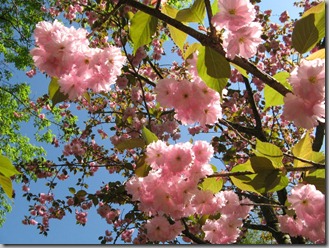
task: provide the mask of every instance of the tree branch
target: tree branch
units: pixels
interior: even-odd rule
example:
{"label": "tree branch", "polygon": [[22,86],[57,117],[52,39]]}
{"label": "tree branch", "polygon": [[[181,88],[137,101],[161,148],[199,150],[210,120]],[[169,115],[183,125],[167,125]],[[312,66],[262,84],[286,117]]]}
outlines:
{"label": "tree branch", "polygon": [[[139,2],[132,0],[125,0],[124,3],[157,18],[174,27],[182,31],[199,41],[203,46],[207,46],[213,49],[219,53],[223,56],[227,55],[226,54],[221,44],[219,37],[209,37],[209,36],[199,32],[194,29],[189,27],[178,21],[164,14],[159,10],[149,7]],[[261,80],[266,84],[274,89],[283,95],[291,92],[275,79],[273,77],[257,68],[258,67],[246,59],[235,55],[234,59],[225,58],[229,61],[241,67]]]}
{"label": "tree branch", "polygon": [[262,125],[260,116],[256,105],[253,97],[253,93],[249,82],[248,78],[247,78],[243,76],[243,79],[245,83],[247,92],[248,92],[248,99],[251,106],[256,123],[256,129],[259,134],[259,139],[264,142],[268,141],[262,129]]}

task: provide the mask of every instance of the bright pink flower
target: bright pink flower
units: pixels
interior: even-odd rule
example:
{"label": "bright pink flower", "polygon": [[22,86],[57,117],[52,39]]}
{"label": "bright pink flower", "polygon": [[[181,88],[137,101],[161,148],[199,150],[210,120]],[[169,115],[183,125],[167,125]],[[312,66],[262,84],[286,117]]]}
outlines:
{"label": "bright pink flower", "polygon": [[166,155],[166,163],[168,170],[175,173],[180,172],[187,168],[187,166],[191,163],[193,158],[191,153],[192,145],[189,143],[182,143],[175,146],[171,146],[168,151]]}
{"label": "bright pink flower", "polygon": [[262,28],[260,23],[253,22],[245,26],[244,26],[233,32],[229,32],[227,36],[224,40],[223,47],[226,49],[228,58],[233,59],[237,54],[245,58],[250,58],[256,54],[258,45],[262,42],[260,37]]}
{"label": "bright pink flower", "polygon": [[172,226],[165,217],[160,216],[156,216],[146,222],[145,227],[147,231],[147,236],[150,241],[157,241],[164,242],[172,240],[181,233],[184,229],[181,223],[179,222],[175,222]]}
{"label": "bright pink flower", "polygon": [[150,166],[154,169],[158,169],[160,165],[164,164],[164,163],[166,159],[166,155],[165,155],[168,148],[164,141],[158,140],[157,142],[153,142],[147,146],[146,152],[147,156],[146,158],[146,162],[150,164]]}
{"label": "bright pink flower", "polygon": [[208,163],[213,155],[214,151],[213,147],[207,142],[205,141],[196,141],[193,146],[193,148],[192,148],[195,155],[195,159],[201,163]]}
{"label": "bright pink flower", "polygon": [[323,102],[325,95],[325,60],[320,58],[312,60],[307,60],[303,59],[298,67],[294,69],[291,73],[289,80],[290,83],[293,87],[293,92],[297,95],[312,102]]}
{"label": "bright pink flower", "polygon": [[68,95],[69,99],[73,100],[84,94],[87,90],[87,88],[86,79],[90,77],[91,76],[90,72],[88,75],[88,71],[85,70],[85,68],[72,68],[70,72],[70,73],[63,75],[58,81],[59,86],[60,84],[60,91],[65,94]]}
{"label": "bright pink flower", "polygon": [[192,206],[193,204],[196,209],[196,212],[203,215],[210,214],[215,214],[218,209],[217,201],[212,192],[208,190],[207,191],[199,190],[198,190],[192,201]]}
{"label": "bright pink flower", "polygon": [[177,81],[173,79],[163,79],[158,82],[156,89],[157,97],[157,101],[165,107],[174,107],[176,112],[175,118],[179,119],[184,124],[191,124],[197,122],[201,125],[212,124],[222,117],[219,93],[211,89],[195,74],[192,82],[186,81],[188,80]]}
{"label": "bright pink flower", "polygon": [[88,87],[92,89],[93,91],[98,93],[102,91],[106,92],[110,91],[110,86],[114,84],[117,78],[121,73],[121,69],[126,60],[124,56],[123,57],[119,48],[113,46],[109,46],[103,50],[99,49],[91,59],[89,66],[93,72],[93,76],[88,82]]}
{"label": "bright pink flower", "polygon": [[172,79],[162,79],[158,81],[158,82],[155,89],[155,92],[157,95],[156,99],[162,106],[172,108],[170,107],[174,107],[174,102],[172,97],[174,93],[177,89],[177,84],[176,80]]}
{"label": "bright pink flower", "polygon": [[[305,185],[301,184],[296,185],[291,191],[291,195],[288,196],[288,200],[291,204],[291,206],[296,212],[297,217],[303,219],[306,224],[313,224],[317,225],[320,222],[325,220],[325,196],[320,191],[316,189],[314,185],[308,184]],[[311,223],[307,220],[313,221],[314,218],[315,223]]]}
{"label": "bright pink flower", "polygon": [[284,107],[282,115],[285,119],[290,121],[294,121],[295,125],[301,127],[308,129],[312,128],[318,125],[318,121],[323,122],[325,121],[324,116],[325,118],[325,104],[323,100],[323,102],[315,103],[311,102],[306,99],[302,98],[291,93],[288,93],[284,98]]}
{"label": "bright pink flower", "polygon": [[218,3],[219,12],[212,18],[212,22],[214,26],[218,29],[224,28],[224,27],[232,31],[234,31],[251,22],[255,19],[255,10],[253,6],[249,0],[219,0]]}

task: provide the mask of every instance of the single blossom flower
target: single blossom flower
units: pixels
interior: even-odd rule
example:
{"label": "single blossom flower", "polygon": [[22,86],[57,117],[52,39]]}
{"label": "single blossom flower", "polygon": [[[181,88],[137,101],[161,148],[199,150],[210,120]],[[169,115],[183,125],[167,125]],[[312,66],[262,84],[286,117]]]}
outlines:
{"label": "single blossom flower", "polygon": [[249,0],[218,0],[218,6],[219,12],[213,16],[212,21],[213,25],[218,29],[225,28],[229,29],[231,31],[235,31],[243,26],[248,24],[255,19],[255,10],[253,6]]}
{"label": "single blossom flower", "polygon": [[258,45],[262,42],[260,37],[262,28],[260,23],[253,22],[245,26],[244,26],[233,32],[229,32],[224,40],[223,47],[226,49],[228,58],[233,59],[237,55],[241,56],[245,58],[250,58],[256,54]]}

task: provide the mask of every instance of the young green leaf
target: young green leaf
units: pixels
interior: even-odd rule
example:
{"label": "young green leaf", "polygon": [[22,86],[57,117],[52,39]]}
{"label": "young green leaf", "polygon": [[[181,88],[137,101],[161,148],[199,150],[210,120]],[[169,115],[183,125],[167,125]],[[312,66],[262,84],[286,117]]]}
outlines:
{"label": "young green leaf", "polygon": [[[184,44],[186,40],[187,36],[187,34],[172,26],[168,24],[168,28],[170,33],[170,36],[176,45],[179,47],[182,52],[183,50]],[[165,14],[173,18],[175,18],[177,14],[178,10],[174,8],[167,4],[165,5],[164,5],[161,11]]]}
{"label": "young green leaf", "polygon": [[311,184],[315,185],[316,188],[324,194],[326,194],[326,177],[325,169],[318,169],[312,172],[308,172],[306,173],[306,177],[303,178],[303,181],[308,183]]}
{"label": "young green leaf", "polygon": [[12,183],[11,179],[0,174],[0,185],[4,191],[7,196],[11,199],[12,199],[12,195],[13,191]]}
{"label": "young green leaf", "polygon": [[184,54],[183,55],[184,60],[185,60],[202,46],[201,45],[200,43],[194,43],[190,45],[189,45]]}
{"label": "young green leaf", "polygon": [[207,68],[207,74],[212,77],[217,78],[229,78],[231,74],[231,71],[229,62],[225,59],[226,58],[211,48],[209,47],[205,47],[205,65]]}
{"label": "young green leaf", "polygon": [[264,157],[270,160],[271,160],[272,163],[274,167],[279,168],[283,166],[282,162],[283,156],[283,154],[279,147],[267,142],[263,142],[258,139],[256,141],[256,147],[253,151],[257,157]]}
{"label": "young green leaf", "polygon": [[144,139],[146,145],[150,145],[149,144],[158,140],[158,138],[155,134],[145,127],[143,127],[142,130],[142,135]]}
{"label": "young green leaf", "polygon": [[117,144],[115,144],[115,148],[122,151],[128,149],[132,149],[140,147],[144,147],[145,146],[145,142],[144,139],[138,138],[132,138],[130,139],[124,140],[120,142]]}
{"label": "young green leaf", "polygon": [[131,21],[131,23],[129,33],[130,37],[133,43],[133,53],[135,54],[138,48],[144,45],[145,45],[149,44],[152,40],[152,36],[156,31],[158,20],[158,19],[152,16],[141,11],[138,11],[134,16]]}
{"label": "young green leaf", "polygon": [[204,0],[195,0],[195,1],[191,7],[189,8],[183,9],[179,11],[178,12],[176,16],[176,20],[183,22],[190,22],[203,23],[203,22],[205,15],[205,5]]}
{"label": "young green leaf", "polygon": [[205,178],[201,184],[200,187],[201,185],[202,190],[207,191],[205,190],[209,190],[211,191],[215,194],[219,192],[222,189],[223,185],[223,179],[221,178]]}
{"label": "young green leaf", "polygon": [[14,166],[8,158],[2,155],[0,155],[0,172],[4,177],[8,177],[9,178],[14,175],[19,174],[21,173],[19,172],[18,172]]}
{"label": "young green leaf", "polygon": [[305,53],[311,50],[319,41],[325,37],[325,2],[321,2],[321,3],[313,7],[304,13],[301,19],[296,22],[292,35],[292,44],[295,49],[300,53]]}
{"label": "young green leaf", "polygon": [[[283,95],[282,95],[271,87],[267,85],[265,85],[264,90],[265,105],[265,109],[272,106],[278,106],[284,104]],[[282,71],[283,72],[279,72],[273,76],[276,80],[277,80],[288,89],[291,90],[291,86],[287,80],[288,79],[290,75],[288,72]]]}
{"label": "young green leaf", "polygon": [[[291,149],[292,152],[295,157],[300,158],[307,160],[311,160],[312,158],[313,151],[312,150],[312,140],[310,136],[310,132],[308,131],[302,139]],[[300,167],[307,166],[309,165],[296,159],[294,159],[294,167]]]}
{"label": "young green leaf", "polygon": [[307,57],[306,56],[306,60],[313,60],[318,58],[321,59],[325,59],[326,54],[325,49],[324,47],[323,49],[321,49],[311,54]]}
{"label": "young green leaf", "polygon": [[68,99],[68,96],[64,94],[60,91],[60,87],[58,83],[58,78],[54,77],[52,77],[48,88],[48,92],[50,100],[52,100],[53,107],[54,106],[58,103],[62,102]]}
{"label": "young green leaf", "polygon": [[[197,67],[198,73],[201,78],[206,84],[207,86],[220,93],[220,95],[222,91],[225,87],[228,81],[228,79],[224,77],[229,74],[226,70],[225,62],[222,63],[224,69],[219,75],[223,76],[222,78],[215,78],[209,75],[208,73],[208,69],[206,65],[206,58],[207,60],[206,54],[208,53],[209,55],[209,50],[204,47],[205,46],[200,46],[198,50],[199,52],[197,62]],[[208,60],[207,64],[209,65],[210,64],[209,59]],[[205,52],[208,51],[207,53]]]}
{"label": "young green leaf", "polygon": [[145,161],[146,156],[144,155],[143,155],[137,160],[136,164],[135,173],[138,177],[145,177],[149,174],[148,173],[151,169],[151,168]]}

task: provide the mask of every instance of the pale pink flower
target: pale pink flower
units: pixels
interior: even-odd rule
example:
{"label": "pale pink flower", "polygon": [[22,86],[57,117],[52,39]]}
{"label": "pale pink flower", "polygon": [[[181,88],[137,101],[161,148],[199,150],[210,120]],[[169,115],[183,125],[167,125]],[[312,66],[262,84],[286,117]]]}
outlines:
{"label": "pale pink flower", "polygon": [[117,78],[121,73],[121,69],[126,60],[124,56],[123,57],[119,48],[113,46],[109,46],[103,50],[99,49],[94,55],[91,59],[89,66],[93,72],[93,76],[88,82],[88,87],[92,89],[93,91],[98,93],[103,91],[106,92],[110,91],[110,86],[116,82]]}
{"label": "pale pink flower", "polygon": [[260,39],[262,28],[260,23],[253,22],[245,26],[244,26],[233,32],[228,32],[227,37],[224,39],[223,46],[226,49],[228,58],[233,59],[237,55],[246,58],[250,58],[256,54],[258,45],[262,42],[261,37]]}
{"label": "pale pink flower", "polygon": [[157,94],[156,98],[157,100],[162,106],[171,108],[172,107],[174,106],[173,95],[175,91],[176,93],[177,87],[177,82],[173,79],[162,79],[158,81],[158,82],[155,89],[155,93]]}
{"label": "pale pink flower", "polygon": [[249,0],[219,0],[218,3],[219,13],[213,16],[212,21],[213,25],[218,29],[224,28],[224,27],[232,31],[234,31],[251,22],[255,19],[255,10],[253,6]]}
{"label": "pale pink flower", "polygon": [[310,184],[302,185],[304,184],[299,184],[291,190],[291,195],[288,196],[288,200],[291,204],[291,208],[293,208],[296,212],[297,217],[303,219],[307,225],[311,224],[312,226],[316,226],[320,222],[325,220],[325,196],[320,191],[316,189],[314,185]]}
{"label": "pale pink flower", "polygon": [[146,156],[147,154],[146,161],[153,169],[157,169],[160,167],[159,166],[163,165],[166,160],[166,152],[168,148],[164,141],[159,140],[155,142],[153,142],[147,146],[146,151]]}
{"label": "pale pink flower", "polygon": [[172,240],[181,233],[184,229],[181,223],[179,222],[175,222],[172,226],[165,217],[160,216],[156,216],[146,222],[145,227],[147,231],[147,238],[151,241],[157,241],[164,242]]}
{"label": "pale pink flower", "polygon": [[303,59],[298,67],[295,68],[291,73],[289,80],[290,83],[293,87],[293,93],[303,98],[313,102],[323,102],[325,95],[325,60],[317,58],[313,60],[307,60]]}
{"label": "pale pink flower", "polygon": [[193,146],[193,148],[192,148],[195,155],[195,159],[201,163],[208,163],[213,155],[214,151],[213,147],[207,142],[205,141],[196,141]]}
{"label": "pale pink flower", "polygon": [[85,68],[78,68],[74,67],[76,68],[72,68],[69,74],[64,74],[58,81],[59,86],[60,84],[60,91],[65,94],[68,95],[69,99],[73,100],[80,96],[82,96],[87,90],[87,88],[86,79],[90,77],[92,75],[85,70]]}
{"label": "pale pink flower", "polygon": [[183,171],[192,161],[193,159],[191,151],[192,145],[189,143],[182,143],[175,146],[171,146],[168,151],[166,155],[166,163],[167,167],[170,171],[175,173]]}
{"label": "pale pink flower", "polygon": [[291,93],[288,93],[284,98],[284,107],[282,115],[285,119],[290,121],[294,121],[295,125],[301,127],[308,129],[312,128],[318,125],[318,121],[323,122],[325,121],[324,116],[325,118],[325,104],[323,100],[323,102],[315,103],[311,102],[307,99],[302,98]]}
{"label": "pale pink flower", "polygon": [[207,190],[207,191],[202,190],[198,190],[197,193],[192,200],[192,204],[195,208],[197,212],[198,213],[203,215],[210,214],[215,214],[218,209],[216,199],[211,191]]}

